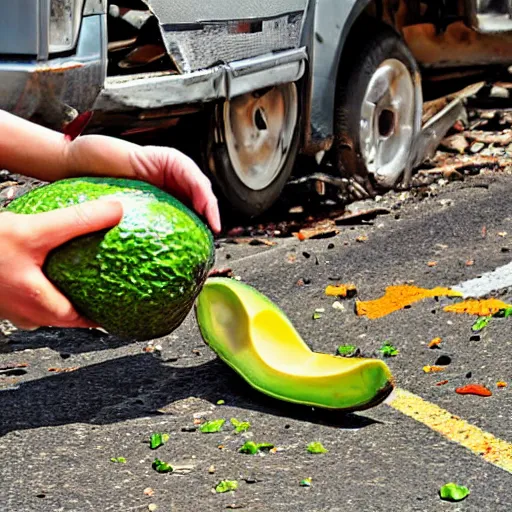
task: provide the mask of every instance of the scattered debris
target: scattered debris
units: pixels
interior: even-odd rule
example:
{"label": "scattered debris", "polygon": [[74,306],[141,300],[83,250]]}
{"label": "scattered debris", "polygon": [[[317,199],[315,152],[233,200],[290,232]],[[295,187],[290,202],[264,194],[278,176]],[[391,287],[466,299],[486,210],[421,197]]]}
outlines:
{"label": "scattered debris", "polygon": [[384,208],[372,208],[374,209],[355,211],[357,212],[352,212],[348,210],[341,216],[334,218],[335,225],[344,225],[348,224],[350,225],[364,223],[368,223],[369,221],[374,220],[377,216],[390,214],[391,210]]}
{"label": "scattered debris", "polygon": [[233,273],[232,269],[227,267],[225,268],[217,269],[213,269],[209,272],[208,277],[227,277],[232,278],[234,274]]}
{"label": "scattered debris", "polygon": [[491,145],[507,146],[512,143],[512,130],[507,129],[500,132],[478,131],[476,130],[463,132],[466,139],[475,141],[485,147],[485,145]]}
{"label": "scattered debris", "polygon": [[432,348],[432,349],[436,348],[440,348],[440,344],[442,343],[442,339],[440,337],[436,337],[431,340],[428,345],[428,348]]}
{"label": "scattered debris", "polygon": [[337,349],[337,354],[344,357],[357,357],[360,353],[360,349],[355,346],[356,345],[352,345],[346,344],[348,345],[340,345]]}
{"label": "scattered debris", "polygon": [[74,366],[72,367],[61,368],[59,367],[54,367],[48,368],[49,373],[50,372],[57,373],[67,373],[75,371],[81,368],[79,367],[81,366]]}
{"label": "scattered debris", "polygon": [[352,298],[357,294],[357,290],[355,285],[351,283],[347,284],[343,284],[329,285],[325,288],[325,295],[340,298]]}
{"label": "scattered debris", "polygon": [[297,258],[297,255],[293,253],[289,253],[286,255],[286,259],[288,263],[295,263]]}
{"label": "scattered debris", "polygon": [[169,434],[163,433],[153,433],[150,438],[149,444],[151,449],[156,449],[161,446],[165,444],[169,439]]}
{"label": "scattered debris", "polygon": [[389,341],[385,341],[381,347],[380,346],[379,350],[385,358],[386,357],[393,357],[398,355],[399,354],[399,350],[395,347]]}
{"label": "scattered debris", "polygon": [[177,465],[173,466],[173,472],[177,474],[187,474],[191,472],[195,467],[194,465]]}
{"label": "scattered debris", "polygon": [[434,385],[438,386],[441,386],[446,384],[450,381],[446,380],[443,380],[438,382]]}
{"label": "scattered debris", "polygon": [[18,369],[21,368],[25,368],[29,366],[29,363],[23,363],[25,362],[21,363],[8,363],[0,365],[0,372],[8,370]]}
{"label": "scattered debris", "polygon": [[443,366],[427,365],[423,367],[424,374],[425,373],[437,373],[445,371],[446,368]]}
{"label": "scattered debris", "polygon": [[270,443],[256,443],[253,441],[247,441],[239,448],[239,452],[241,453],[254,455],[263,451],[267,451],[275,447]]}
{"label": "scattered debris", "polygon": [[312,454],[318,454],[327,453],[328,451],[323,445],[321,442],[310,442],[307,447],[307,451]]}
{"label": "scattered debris", "polygon": [[337,310],[344,311],[345,309],[344,305],[339,302],[340,301],[336,301],[332,303],[332,308]]}
{"label": "scattered debris", "polygon": [[147,496],[153,496],[154,494],[154,490],[150,487],[148,487],[144,489],[143,494]]}
{"label": "scattered debris", "polygon": [[316,308],[313,314],[312,318],[315,320],[319,319],[322,317],[322,313],[326,312],[325,311],[325,308]]}
{"label": "scattered debris", "polygon": [[355,238],[356,242],[360,243],[364,243],[364,242],[368,241],[368,236],[366,235],[361,235]]}
{"label": "scattered debris", "polygon": [[482,316],[477,319],[474,323],[471,328],[473,332],[477,332],[481,331],[484,327],[486,327],[492,318],[492,314],[488,316]]}
{"label": "scattered debris", "polygon": [[246,421],[240,421],[234,418],[231,418],[230,421],[234,428],[236,433],[239,433],[246,432],[251,426],[250,422]]}
{"label": "scattered debris", "polygon": [[261,479],[252,475],[251,476],[245,477],[244,480],[247,484],[252,484],[256,483],[261,482]]}
{"label": "scattered debris", "polygon": [[458,485],[455,483],[451,482],[446,484],[441,487],[439,492],[441,499],[448,501],[457,502],[462,500],[470,494],[470,490],[464,486]]}
{"label": "scattered debris", "polygon": [[493,396],[491,390],[484,386],[479,384],[469,384],[464,386],[456,388],[455,393],[463,395],[469,394],[485,397]]}
{"label": "scattered debris", "polygon": [[442,140],[440,144],[441,148],[461,154],[465,152],[469,146],[469,144],[466,138],[463,134],[457,133],[447,137],[443,140]]}
{"label": "scattered debris", "polygon": [[474,155],[464,155],[458,157],[446,159],[442,164],[436,167],[419,171],[416,175],[420,176],[437,175],[446,177],[455,172],[459,173],[462,171],[475,172],[485,168],[496,170],[501,170],[511,166],[511,162],[507,159],[494,156]]}
{"label": "scattered debris", "polygon": [[122,457],[112,457],[110,460],[111,462],[116,463],[126,463],[126,458]]}
{"label": "scattered debris", "polygon": [[223,405],[225,404],[225,400],[221,399],[217,401],[216,404],[217,405]]}
{"label": "scattered debris", "polygon": [[319,239],[328,238],[336,236],[339,232],[335,225],[334,221],[328,219],[318,223],[312,227],[300,229],[298,232],[294,232],[293,235],[297,237],[301,241],[309,239]]}
{"label": "scattered debris", "polygon": [[423,125],[433,118],[447,106],[455,100],[459,100],[467,98],[476,94],[485,86],[485,82],[481,81],[474,84],[471,84],[463,89],[440,98],[437,98],[433,100],[424,102],[423,106],[422,125]]}
{"label": "scattered debris", "polygon": [[498,381],[496,384],[497,388],[505,388],[509,385],[504,381]]}
{"label": "scattered debris", "polygon": [[244,237],[242,238],[234,238],[226,239],[226,243],[234,244],[239,245],[264,246],[275,246],[278,242],[264,238],[260,238]]}
{"label": "scattered debris", "polygon": [[427,261],[427,266],[429,267],[433,267],[437,266],[437,261],[429,261],[428,263]]}
{"label": "scattered debris", "polygon": [[173,467],[169,464],[160,460],[161,459],[155,458],[152,464],[152,468],[156,471],[160,473],[164,473],[173,472]]}
{"label": "scattered debris", "polygon": [[218,493],[223,493],[231,491],[235,491],[238,487],[238,482],[235,480],[223,480],[218,483],[215,488],[215,492]]}
{"label": "scattered debris", "polygon": [[215,466],[213,465],[211,465],[208,469],[208,473],[210,474],[214,474],[216,470]]}
{"label": "scattered debris", "polygon": [[202,424],[199,428],[199,430],[203,433],[215,433],[221,431],[224,424],[226,420],[222,419],[216,419],[218,420],[214,420],[208,421]]}
{"label": "scattered debris", "polygon": [[311,486],[312,478],[308,477],[300,481],[299,485],[303,487],[309,487]]}

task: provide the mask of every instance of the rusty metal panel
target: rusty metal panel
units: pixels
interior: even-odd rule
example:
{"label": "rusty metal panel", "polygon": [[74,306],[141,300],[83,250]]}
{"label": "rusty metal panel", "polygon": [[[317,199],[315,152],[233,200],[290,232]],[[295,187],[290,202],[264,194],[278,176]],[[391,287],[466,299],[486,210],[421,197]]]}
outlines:
{"label": "rusty metal panel", "polygon": [[165,42],[168,50],[178,68],[182,72],[188,72],[208,67],[219,61],[228,62],[257,56],[278,50],[298,47],[302,22],[302,12],[252,23],[246,22],[227,22],[211,24],[204,24],[191,30],[174,30],[175,26],[170,27],[163,25]]}
{"label": "rusty metal panel", "polygon": [[11,54],[35,56],[38,54],[39,46],[39,22],[40,4],[39,0],[16,0],[14,1],[3,1],[0,7],[0,54]]}
{"label": "rusty metal panel", "polygon": [[91,108],[104,83],[105,75],[104,49],[105,41],[105,16],[89,16],[84,18],[75,56],[40,62],[35,60],[27,61],[14,61],[0,62],[0,108],[26,118],[37,116],[37,120],[45,125],[60,129],[64,120],[68,121],[79,111],[84,111]]}
{"label": "rusty metal panel", "polygon": [[467,27],[461,20],[451,24],[442,32],[438,31],[433,24],[420,24],[402,28],[404,39],[417,60],[425,68],[461,67],[481,65],[502,64],[510,65],[512,61],[512,31],[497,33],[480,33]]}

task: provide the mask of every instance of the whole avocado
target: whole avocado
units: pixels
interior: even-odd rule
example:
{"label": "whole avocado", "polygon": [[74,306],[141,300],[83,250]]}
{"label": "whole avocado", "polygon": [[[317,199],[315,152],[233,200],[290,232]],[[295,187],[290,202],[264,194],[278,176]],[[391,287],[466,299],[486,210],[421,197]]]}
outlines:
{"label": "whole avocado", "polygon": [[214,245],[211,233],[193,212],[167,193],[145,182],[125,179],[84,177],[60,180],[33,190],[10,203],[7,210],[21,214],[36,214],[108,196],[118,199],[123,205],[123,217],[118,225],[110,229],[78,237],[55,249],[48,255],[43,270],[47,276],[84,316],[100,325],[110,333],[125,338],[140,340],[154,339],[168,334],[180,325],[190,310],[214,262]]}

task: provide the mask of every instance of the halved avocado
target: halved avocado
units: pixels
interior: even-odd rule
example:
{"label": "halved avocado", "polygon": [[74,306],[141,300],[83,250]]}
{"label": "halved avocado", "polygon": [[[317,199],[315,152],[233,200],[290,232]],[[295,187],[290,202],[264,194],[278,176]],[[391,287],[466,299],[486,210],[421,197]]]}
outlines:
{"label": "halved avocado", "polygon": [[277,399],[318,407],[349,411],[366,409],[382,402],[393,390],[393,380],[389,368],[382,360],[365,358],[346,358],[311,351],[283,312],[266,297],[250,286],[228,278],[209,278],[197,298],[195,313],[203,339],[217,355],[247,381],[254,388]]}

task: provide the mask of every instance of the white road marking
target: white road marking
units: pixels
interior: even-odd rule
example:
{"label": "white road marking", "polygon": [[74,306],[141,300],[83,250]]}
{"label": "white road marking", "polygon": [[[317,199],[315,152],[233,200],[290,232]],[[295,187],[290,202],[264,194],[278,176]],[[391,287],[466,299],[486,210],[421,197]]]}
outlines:
{"label": "white road marking", "polygon": [[499,267],[492,271],[482,274],[481,277],[469,280],[450,288],[456,291],[461,292],[464,298],[478,298],[489,294],[490,292],[508,287],[512,287],[512,263]]}

